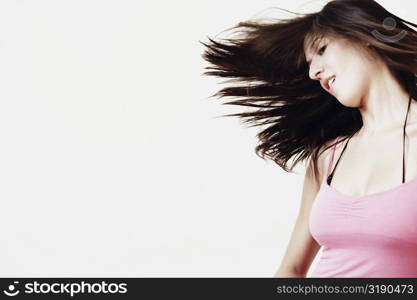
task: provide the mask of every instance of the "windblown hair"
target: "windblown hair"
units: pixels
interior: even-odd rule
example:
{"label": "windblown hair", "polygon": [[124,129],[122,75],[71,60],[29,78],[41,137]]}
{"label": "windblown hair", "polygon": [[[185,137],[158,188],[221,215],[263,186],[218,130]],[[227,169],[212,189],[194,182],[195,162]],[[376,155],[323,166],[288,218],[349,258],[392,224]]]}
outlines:
{"label": "windblown hair", "polygon": [[[399,83],[413,98],[417,98],[417,32],[406,24],[417,28],[416,24],[404,20],[394,15],[372,0],[334,0],[327,3],[318,13],[298,14],[294,18],[277,20],[267,23],[249,21],[241,22],[228,30],[235,30],[240,36],[216,41],[209,37],[207,43],[201,42],[205,47],[203,58],[211,64],[203,75],[231,78],[228,82],[235,82],[239,85],[223,88],[212,96],[238,98],[222,104],[245,106],[257,108],[257,110],[225,115],[238,117],[251,126],[268,126],[256,135],[260,142],[255,149],[257,155],[264,159],[269,158],[286,171],[291,171],[299,161],[310,158],[313,163],[313,174],[318,178],[319,171],[317,166],[318,156],[335,143],[330,144],[335,138],[340,137],[338,143],[354,135],[363,126],[361,114],[358,109],[344,106],[334,97],[323,89],[318,81],[309,78],[309,68],[304,52],[304,42],[308,41],[315,54],[317,41],[326,36],[334,36],[346,39],[359,47],[366,47],[381,58]],[[390,29],[385,20],[395,20],[396,26]],[[395,41],[388,39],[399,34],[404,34],[400,39]],[[296,159],[289,168],[288,162],[295,155]]]}

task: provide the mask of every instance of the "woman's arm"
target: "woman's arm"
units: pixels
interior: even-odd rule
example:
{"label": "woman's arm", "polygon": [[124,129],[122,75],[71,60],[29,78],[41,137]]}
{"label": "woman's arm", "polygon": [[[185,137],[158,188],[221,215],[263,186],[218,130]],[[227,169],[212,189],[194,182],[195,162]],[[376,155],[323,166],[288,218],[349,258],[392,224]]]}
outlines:
{"label": "woman's arm", "polygon": [[[305,277],[309,269],[311,264],[320,248],[320,246],[313,238],[310,233],[309,226],[309,217],[312,204],[320,188],[320,180],[314,177],[312,171],[312,162],[310,159],[306,172],[303,186],[302,199],[298,215],[286,251],[279,267],[273,277]],[[322,157],[326,157],[326,155],[320,155],[318,161],[319,177],[320,179],[323,171],[323,165]]]}

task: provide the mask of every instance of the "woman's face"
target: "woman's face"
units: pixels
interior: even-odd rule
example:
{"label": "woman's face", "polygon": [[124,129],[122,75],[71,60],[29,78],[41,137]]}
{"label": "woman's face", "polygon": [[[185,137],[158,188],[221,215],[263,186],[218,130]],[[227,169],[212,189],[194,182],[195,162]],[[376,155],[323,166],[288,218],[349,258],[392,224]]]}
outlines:
{"label": "woman's face", "polygon": [[[364,95],[368,92],[372,75],[379,70],[380,66],[378,62],[367,48],[360,48],[346,39],[327,36],[319,41],[315,53],[311,47],[307,46],[308,38],[306,41],[304,50],[307,62],[309,62],[309,77],[313,80],[319,80],[324,89],[335,97],[343,105],[349,107],[358,107],[362,104],[360,102]],[[330,86],[325,84],[326,78],[335,75],[335,81]]]}

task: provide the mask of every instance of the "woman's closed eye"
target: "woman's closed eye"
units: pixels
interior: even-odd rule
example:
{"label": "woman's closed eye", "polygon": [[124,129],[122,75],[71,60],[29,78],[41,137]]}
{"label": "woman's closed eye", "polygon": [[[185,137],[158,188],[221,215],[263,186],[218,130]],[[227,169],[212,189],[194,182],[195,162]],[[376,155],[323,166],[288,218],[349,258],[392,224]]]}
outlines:
{"label": "woman's closed eye", "polygon": [[318,52],[319,55],[323,54],[324,50],[326,49],[327,45],[325,45],[321,47]]}
{"label": "woman's closed eye", "polygon": [[[318,54],[321,55],[322,55],[327,46],[328,45],[326,45],[322,46],[320,49],[319,47]],[[311,65],[311,61],[307,61],[309,67]]]}

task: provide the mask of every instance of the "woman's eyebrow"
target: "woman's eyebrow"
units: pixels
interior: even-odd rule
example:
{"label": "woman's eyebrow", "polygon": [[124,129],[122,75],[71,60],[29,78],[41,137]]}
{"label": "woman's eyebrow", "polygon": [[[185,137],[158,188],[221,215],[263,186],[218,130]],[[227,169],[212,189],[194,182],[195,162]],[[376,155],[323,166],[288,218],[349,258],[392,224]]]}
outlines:
{"label": "woman's eyebrow", "polygon": [[[312,50],[319,48],[319,44],[321,44],[325,41],[324,40],[323,38],[315,38],[315,39],[307,45],[310,45],[306,47],[308,47],[307,50],[314,49]],[[311,62],[311,59],[307,59],[307,53],[306,51],[304,52],[306,60],[309,66],[310,66]]]}

